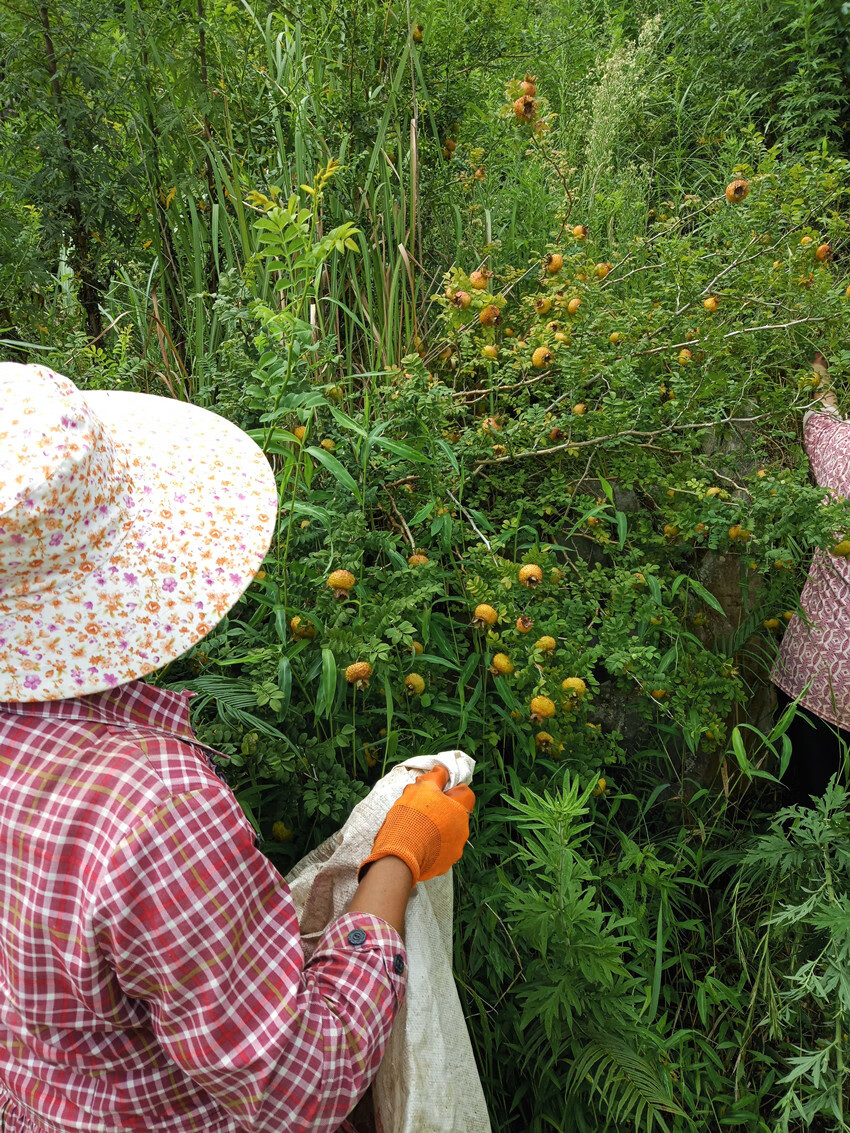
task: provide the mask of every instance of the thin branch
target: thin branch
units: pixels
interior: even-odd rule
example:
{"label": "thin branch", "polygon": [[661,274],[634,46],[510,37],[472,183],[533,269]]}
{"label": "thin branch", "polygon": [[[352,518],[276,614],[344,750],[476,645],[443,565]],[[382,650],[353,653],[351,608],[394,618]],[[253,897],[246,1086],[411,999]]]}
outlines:
{"label": "thin branch", "polygon": [[403,516],[399,510],[390,492],[385,487],[385,490],[394,512],[399,521],[414,554],[416,550],[415,542],[408,526]]}
{"label": "thin branch", "polygon": [[477,526],[468,511],[453,494],[450,489],[446,489],[446,493],[452,501],[466,518],[472,528],[479,537],[486,547],[488,551],[492,551],[490,542]]}

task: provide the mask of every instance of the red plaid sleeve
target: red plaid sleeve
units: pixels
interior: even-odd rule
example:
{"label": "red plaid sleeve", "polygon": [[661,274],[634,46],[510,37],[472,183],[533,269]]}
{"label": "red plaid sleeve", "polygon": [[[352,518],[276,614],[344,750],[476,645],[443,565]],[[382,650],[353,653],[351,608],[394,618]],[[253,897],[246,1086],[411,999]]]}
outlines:
{"label": "red plaid sleeve", "polygon": [[254,847],[251,829],[231,795],[203,790],[175,796],[138,824],[115,850],[100,888],[95,925],[99,943],[126,995],[146,1002],[153,1031],[166,1056],[230,1112],[239,1126],[257,1132],[335,1131],[363,1093],[377,1071],[406,983],[406,957],[400,935],[383,920],[364,914],[347,914],[330,924],[310,963],[305,967],[294,906],[285,881]]}

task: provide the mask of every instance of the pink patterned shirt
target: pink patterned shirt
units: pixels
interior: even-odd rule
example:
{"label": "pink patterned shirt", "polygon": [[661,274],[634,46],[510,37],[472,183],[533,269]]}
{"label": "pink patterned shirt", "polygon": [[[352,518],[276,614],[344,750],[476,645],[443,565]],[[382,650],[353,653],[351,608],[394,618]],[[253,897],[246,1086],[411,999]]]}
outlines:
{"label": "pink patterned shirt", "polygon": [[[772,675],[773,682],[795,699],[811,681],[810,689],[800,701],[803,706],[826,721],[850,730],[850,560],[818,550],[814,556],[800,601],[803,618],[795,614],[784,636]],[[807,414],[804,420],[804,442],[816,483],[843,497],[850,497],[850,421],[846,421],[829,409]]]}
{"label": "pink patterned shirt", "polygon": [[136,681],[105,693],[44,703],[0,703],[0,1124],[6,1133],[149,1133],[297,1133],[336,1130],[374,1077],[406,985],[406,956],[399,933],[378,918],[365,914],[345,914],[330,925],[311,960],[305,965],[294,906],[286,883],[254,845],[253,833],[230,789],[218,779],[193,743],[186,694],[162,691]]}

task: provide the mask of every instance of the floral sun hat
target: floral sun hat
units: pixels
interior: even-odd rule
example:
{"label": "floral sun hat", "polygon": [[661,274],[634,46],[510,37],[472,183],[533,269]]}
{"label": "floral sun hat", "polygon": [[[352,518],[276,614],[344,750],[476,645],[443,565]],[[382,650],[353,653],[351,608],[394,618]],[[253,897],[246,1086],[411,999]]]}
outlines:
{"label": "floral sun hat", "polygon": [[277,497],[273,472],[260,448],[235,425],[207,410],[168,398],[128,392],[82,392],[68,379],[40,366],[0,362],[0,701],[45,701],[99,692],[147,674],[171,661],[210,632],[250,585],[267,551],[276,523]]}

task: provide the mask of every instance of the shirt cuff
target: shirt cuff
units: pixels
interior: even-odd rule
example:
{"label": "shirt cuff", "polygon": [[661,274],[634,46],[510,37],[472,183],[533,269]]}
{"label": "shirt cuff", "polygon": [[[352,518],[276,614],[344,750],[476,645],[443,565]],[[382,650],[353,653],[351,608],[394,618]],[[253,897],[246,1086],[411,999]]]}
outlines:
{"label": "shirt cuff", "polygon": [[372,954],[382,966],[400,1004],[404,997],[407,983],[407,955],[404,943],[398,931],[385,921],[371,914],[358,912],[344,914],[328,925],[309,963],[308,968],[335,953],[348,953],[358,957]]}

